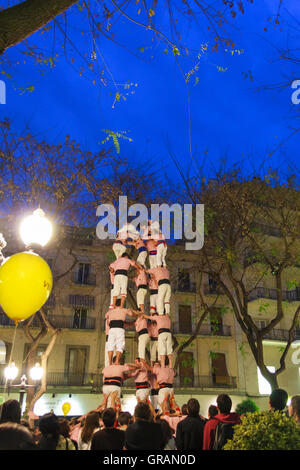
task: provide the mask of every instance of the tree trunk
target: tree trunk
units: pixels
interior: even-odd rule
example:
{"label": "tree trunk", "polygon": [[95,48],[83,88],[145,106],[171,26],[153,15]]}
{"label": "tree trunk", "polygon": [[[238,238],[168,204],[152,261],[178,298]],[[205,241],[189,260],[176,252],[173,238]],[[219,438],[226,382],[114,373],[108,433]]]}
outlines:
{"label": "tree trunk", "polygon": [[0,12],[0,54],[2,54],[9,48],[19,43],[40,29],[58,15],[64,12],[71,6],[77,2],[77,0],[27,0]]}

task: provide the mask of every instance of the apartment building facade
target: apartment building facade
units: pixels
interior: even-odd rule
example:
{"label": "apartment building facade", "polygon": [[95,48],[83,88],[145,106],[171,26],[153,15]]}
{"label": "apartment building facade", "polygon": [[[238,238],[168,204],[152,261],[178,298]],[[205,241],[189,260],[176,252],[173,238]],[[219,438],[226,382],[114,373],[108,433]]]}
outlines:
{"label": "apartment building facade", "polygon": [[[99,405],[102,400],[102,379],[101,372],[104,366],[105,328],[105,317],[110,301],[110,279],[108,266],[114,259],[110,241],[99,240],[93,231],[79,235],[66,236],[64,242],[58,246],[55,240],[41,255],[47,260],[52,270],[55,280],[52,294],[46,305],[48,318],[60,331],[48,361],[47,374],[47,391],[36,404],[35,412],[40,415],[53,409],[57,415],[62,414],[62,404],[68,402],[71,406],[69,415],[83,414]],[[180,354],[175,382],[176,401],[181,405],[192,396],[198,398],[201,404],[201,413],[206,416],[208,405],[215,403],[216,395],[227,392],[233,399],[233,407],[247,397],[253,398],[261,409],[268,409],[268,389],[261,377],[246,339],[232,312],[228,299],[220,292],[212,279],[200,276],[197,267],[197,252],[185,251],[182,245],[169,245],[167,259],[171,277],[172,296],[171,301],[171,313],[174,344],[177,348],[193,336],[192,340]],[[26,373],[25,366],[30,345],[21,324],[16,327],[2,311],[0,317],[0,380],[2,400],[8,397],[7,384],[4,377],[4,369],[11,357],[19,368],[19,374],[14,383],[18,385],[22,371]],[[284,320],[264,340],[265,363],[270,367],[277,367],[282,349],[286,343],[290,320],[296,307],[300,304],[300,291],[298,287],[284,293],[286,299]],[[271,285],[261,285],[252,295],[248,311],[260,325],[267,322],[276,306],[276,292]],[[297,327],[292,346],[286,360],[286,370],[279,376],[279,385],[287,390],[290,396],[300,393],[300,365],[294,359],[297,343],[300,338],[300,331]],[[137,355],[137,338],[133,327],[126,331],[125,362],[134,362]],[[127,380],[123,388],[123,407],[132,411],[136,402],[133,381]],[[213,313],[207,316],[196,333],[196,329],[202,311],[199,295],[200,288],[208,303],[213,303],[217,297],[216,307]],[[23,250],[17,240],[10,240],[4,256]],[[37,363],[50,339],[49,333],[40,343],[35,354]],[[18,387],[10,390],[10,396],[18,397]],[[130,292],[135,298],[135,288],[130,280]],[[38,323],[32,329],[33,336],[39,332]],[[295,271],[295,276],[299,276],[300,269]],[[129,295],[127,305],[131,306]]]}

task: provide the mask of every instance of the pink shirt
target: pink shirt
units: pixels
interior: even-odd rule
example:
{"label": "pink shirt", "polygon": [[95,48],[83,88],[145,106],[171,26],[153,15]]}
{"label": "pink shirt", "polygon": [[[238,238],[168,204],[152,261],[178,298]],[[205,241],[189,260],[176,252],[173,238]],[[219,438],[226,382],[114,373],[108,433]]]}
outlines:
{"label": "pink shirt", "polygon": [[139,271],[137,276],[134,279],[135,283],[137,287],[140,285],[146,285],[148,284],[148,280],[147,275],[145,271],[146,270],[142,270],[140,271]]}
{"label": "pink shirt", "polygon": [[[158,336],[158,327],[156,322],[152,321],[150,321],[147,325],[148,333],[151,338],[157,338]],[[154,318],[156,317],[155,315]]]}
{"label": "pink shirt", "polygon": [[153,275],[157,282],[158,282],[163,279],[170,279],[170,277],[168,269],[165,267],[155,267],[157,268],[152,268],[147,271],[152,275]]}
{"label": "pink shirt", "polygon": [[112,263],[111,262],[110,267],[114,269],[114,271],[120,270],[124,270],[128,271],[128,270],[130,267],[135,265],[135,263],[134,261],[129,259],[126,257],[120,257]]}
{"label": "pink shirt", "polygon": [[134,316],[133,315],[130,309],[129,309],[118,307],[111,309],[106,313],[105,318],[107,318],[109,324],[111,320],[120,320],[125,321],[126,317],[126,315],[130,316]]}
{"label": "pink shirt", "polygon": [[138,317],[136,321],[135,322],[136,332],[138,332],[142,330],[143,329],[147,329],[147,321],[146,319],[142,317]]}
{"label": "pink shirt", "polygon": [[179,422],[186,418],[186,416],[172,416],[164,415],[163,414],[162,419],[164,419],[168,422],[170,426],[173,430],[174,431],[174,435],[176,436],[177,426]]}
{"label": "pink shirt", "polygon": [[135,382],[147,382],[148,380],[148,375],[149,375],[148,371],[145,367],[141,367],[143,368],[139,369],[133,374],[135,378]]}
{"label": "pink shirt", "polygon": [[155,241],[152,239],[150,239],[146,241],[146,247],[149,253],[149,251],[156,251],[157,249],[157,247]]}
{"label": "pink shirt", "polygon": [[156,374],[158,384],[164,383],[173,384],[174,380],[175,373],[173,369],[168,367],[153,366],[153,373]]}
{"label": "pink shirt", "polygon": [[171,321],[169,316],[167,315],[154,315],[156,316],[152,316],[153,321],[155,321],[157,325],[158,330],[163,328],[167,329],[171,329]]}
{"label": "pink shirt", "polygon": [[124,374],[130,370],[127,364],[121,365],[117,365],[113,364],[106,367],[102,370],[102,372],[104,379],[105,379],[113,377],[120,377],[123,381],[124,375]]}
{"label": "pink shirt", "polygon": [[149,289],[153,290],[157,290],[158,288],[158,284],[156,280],[156,279],[151,277],[149,281],[148,280],[149,285]]}

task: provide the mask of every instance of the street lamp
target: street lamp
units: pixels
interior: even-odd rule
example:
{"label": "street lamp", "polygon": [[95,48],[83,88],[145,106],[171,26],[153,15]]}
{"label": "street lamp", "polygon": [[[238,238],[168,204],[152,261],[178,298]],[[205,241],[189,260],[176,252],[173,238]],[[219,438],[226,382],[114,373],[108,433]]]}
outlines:
{"label": "street lamp", "polygon": [[8,395],[9,395],[11,388],[18,388],[20,395],[19,400],[21,411],[23,406],[24,396],[28,388],[34,387],[36,393],[37,383],[42,379],[44,371],[40,364],[36,362],[35,366],[30,369],[29,373],[31,378],[36,383],[33,385],[27,383],[27,378],[25,374],[21,375],[20,384],[13,384],[13,380],[14,381],[18,374],[18,368],[16,367],[14,362],[13,362],[5,368],[4,373],[5,377],[8,382]]}
{"label": "street lamp", "polygon": [[25,218],[22,222],[20,226],[20,234],[21,238],[25,245],[25,246],[29,247],[33,244],[37,244],[43,247],[48,243],[51,237],[52,233],[52,224],[45,216],[44,212],[40,207],[33,212],[33,214]]}

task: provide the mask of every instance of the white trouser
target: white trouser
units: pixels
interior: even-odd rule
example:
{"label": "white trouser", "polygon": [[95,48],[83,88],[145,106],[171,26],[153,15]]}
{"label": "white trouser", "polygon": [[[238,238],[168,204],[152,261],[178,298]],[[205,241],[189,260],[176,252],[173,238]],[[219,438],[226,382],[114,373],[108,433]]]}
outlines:
{"label": "white trouser", "polygon": [[110,328],[108,336],[107,347],[107,351],[112,351],[116,350],[118,352],[123,352],[125,348],[125,332],[124,328]]}
{"label": "white trouser", "polygon": [[[122,396],[121,395],[121,387],[116,385],[103,385],[102,392],[103,390],[103,395],[108,395],[116,391],[118,392],[118,397]],[[111,398],[109,395],[107,403],[107,408],[110,408],[112,403],[111,402]]]}
{"label": "white trouser", "polygon": [[126,252],[126,248],[123,244],[119,243],[113,243],[112,248],[116,257],[116,259],[120,258],[122,255],[122,254]]}
{"label": "white trouser", "polygon": [[162,356],[170,355],[173,353],[172,340],[172,336],[170,332],[163,332],[158,335],[158,343],[157,348],[158,346],[158,352],[159,356],[164,355]]}
{"label": "white trouser", "polygon": [[150,389],[148,388],[144,388],[140,389],[137,389],[136,392],[136,398],[143,401],[148,400],[149,395],[150,391]]}
{"label": "white trouser", "polygon": [[[104,354],[105,358],[104,356],[105,361],[104,364],[105,362],[105,366],[106,368],[109,364],[108,351],[107,347],[108,341],[108,337],[105,343],[105,350]],[[115,349],[114,352],[113,356],[115,356]]]}
{"label": "white trouser", "polygon": [[150,313],[152,314],[157,312],[157,293],[153,294],[150,294],[150,308],[151,312]]}
{"label": "white trouser", "polygon": [[137,258],[137,263],[143,266],[144,268],[145,266],[146,261],[147,257],[147,253],[148,254],[147,250],[145,250],[140,252]]}
{"label": "white trouser", "polygon": [[141,305],[145,305],[145,299],[147,292],[147,288],[138,288],[137,292],[137,296],[136,296],[138,308],[140,308]]}
{"label": "white trouser", "polygon": [[124,296],[128,295],[127,294],[128,280],[128,276],[123,274],[116,274],[114,278],[114,284],[113,295],[114,297],[118,297],[119,295]]}
{"label": "white trouser", "polygon": [[161,408],[161,406],[167,394],[170,395],[172,395],[174,393],[174,389],[172,388],[166,387],[161,389],[160,388],[158,395],[158,404],[159,404]]}
{"label": "white trouser", "polygon": [[166,266],[166,262],[165,260],[167,252],[167,245],[163,244],[165,243],[160,243],[157,247],[157,265],[160,266]]}
{"label": "white trouser", "polygon": [[170,304],[171,292],[171,288],[170,284],[165,283],[158,285],[157,304],[157,312],[159,315],[163,315],[164,313],[169,314],[170,312]]}
{"label": "white trouser", "polygon": [[138,357],[144,359],[145,361],[146,357],[146,350],[148,343],[149,345],[150,339],[149,334],[145,333],[143,334],[141,334],[138,338]]}
{"label": "white trouser", "polygon": [[154,254],[149,254],[149,260],[150,268],[152,269],[157,267],[157,255],[156,253]]}
{"label": "white trouser", "polygon": [[157,361],[157,355],[158,347],[157,349],[158,341],[159,340],[154,340],[150,339],[150,360],[153,362]]}

